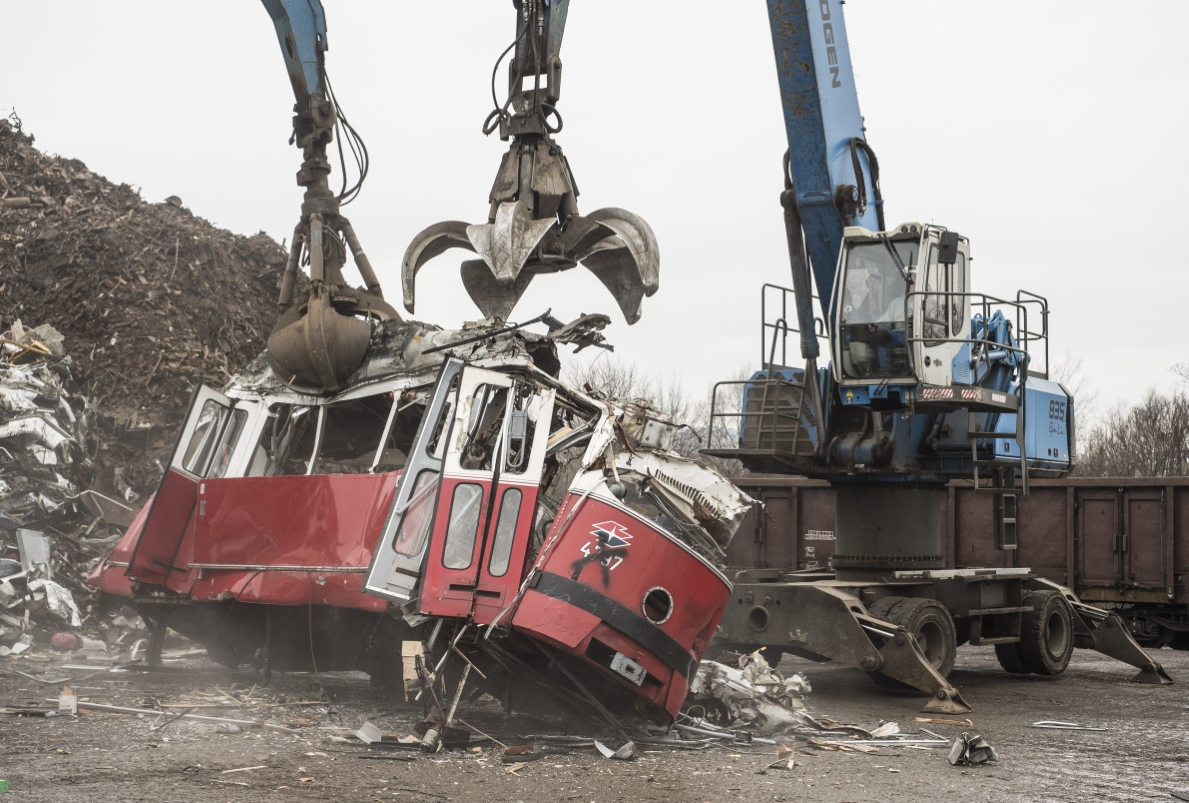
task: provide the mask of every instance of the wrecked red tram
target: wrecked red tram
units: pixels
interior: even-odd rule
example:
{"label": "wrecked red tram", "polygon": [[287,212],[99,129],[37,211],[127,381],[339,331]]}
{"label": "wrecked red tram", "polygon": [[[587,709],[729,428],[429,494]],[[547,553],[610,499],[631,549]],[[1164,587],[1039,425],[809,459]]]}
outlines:
{"label": "wrecked red tram", "polygon": [[448,332],[412,322],[375,322],[369,355],[340,392],[316,396],[285,385],[262,355],[219,392],[199,387],[159,490],[90,581],[140,611],[162,635],[168,627],[205,645],[219,664],[293,671],[363,669],[381,684],[400,680],[402,640],[422,641],[431,668],[444,673],[475,667],[468,691],[486,691],[519,711],[531,706],[542,690],[585,713],[635,711],[675,717],[728,599],[731,585],[721,569],[724,550],[752,501],[722,476],[669,450],[676,425],[656,410],[579,391],[558,380],[557,343],[590,340],[580,325],[561,339],[481,325]]}

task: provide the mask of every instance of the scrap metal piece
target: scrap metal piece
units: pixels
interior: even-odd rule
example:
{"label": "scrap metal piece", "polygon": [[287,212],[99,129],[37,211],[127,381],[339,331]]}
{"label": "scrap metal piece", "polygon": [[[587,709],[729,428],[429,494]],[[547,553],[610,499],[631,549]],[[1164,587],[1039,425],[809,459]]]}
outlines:
{"label": "scrap metal piece", "polygon": [[775,740],[752,736],[748,731],[722,731],[710,729],[703,723],[700,727],[677,723],[672,726],[674,730],[706,737],[730,741],[737,744],[755,744],[776,745]]}
{"label": "scrap metal piece", "polygon": [[617,749],[613,750],[597,740],[594,740],[594,746],[604,757],[609,759],[629,761],[635,758],[636,745],[634,741],[628,741]]}
{"label": "scrap metal piece", "polygon": [[121,502],[99,493],[90,488],[79,493],[79,498],[93,516],[99,517],[116,526],[125,528],[130,526],[135,517],[137,511]]}
{"label": "scrap metal piece", "polygon": [[16,536],[20,565],[24,571],[31,572],[38,567],[47,579],[52,579],[53,575],[51,561],[51,539],[42,532],[26,529],[17,529]]}
{"label": "scrap metal piece", "polygon": [[762,656],[757,652],[745,657],[747,664],[740,668],[728,666],[714,661],[702,661],[690,686],[690,695],[693,700],[709,702],[717,701],[726,708],[733,720],[743,720],[764,730],[780,732],[794,727],[816,727],[816,722],[806,711],[801,699],[811,688],[803,675],[795,674],[786,678],[774,672]]}
{"label": "scrap metal piece", "polygon": [[1081,726],[1075,723],[1071,723],[1054,721],[1039,721],[1031,724],[1031,727],[1050,729],[1093,731],[1107,731],[1108,729],[1104,727],[1097,727]]}
{"label": "scrap metal piece", "polygon": [[41,579],[36,579],[28,582],[28,590],[33,591],[44,591],[50,612],[60,617],[74,627],[81,627],[82,623],[80,612],[69,590],[51,580]]}
{"label": "scrap metal piece", "polygon": [[382,740],[382,732],[379,728],[369,721],[365,721],[358,729],[351,733],[366,744],[371,744]]}
{"label": "scrap metal piece", "polygon": [[952,743],[948,758],[950,765],[967,764],[978,764],[990,761],[998,761],[998,757],[995,751],[982,736],[965,733],[955,737]]}

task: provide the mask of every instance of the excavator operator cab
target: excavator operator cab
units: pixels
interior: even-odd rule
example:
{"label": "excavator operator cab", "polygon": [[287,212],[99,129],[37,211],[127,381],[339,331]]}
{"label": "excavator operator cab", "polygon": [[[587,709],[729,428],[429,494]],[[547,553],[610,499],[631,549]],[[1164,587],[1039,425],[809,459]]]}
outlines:
{"label": "excavator operator cab", "polygon": [[950,385],[953,378],[952,364],[968,334],[969,242],[939,227],[909,223],[887,232],[874,232],[858,227],[846,227],[836,276],[831,318],[834,322],[834,379],[841,385],[914,385],[920,383]]}

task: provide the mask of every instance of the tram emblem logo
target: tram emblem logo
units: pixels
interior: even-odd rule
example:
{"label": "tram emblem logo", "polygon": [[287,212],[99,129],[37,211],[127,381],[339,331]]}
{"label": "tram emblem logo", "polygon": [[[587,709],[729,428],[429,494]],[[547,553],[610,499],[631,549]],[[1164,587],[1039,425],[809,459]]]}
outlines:
{"label": "tram emblem logo", "polygon": [[[631,545],[633,535],[628,533],[625,526],[612,520],[594,524],[590,534],[595,537],[581,546],[580,550],[583,557],[574,565],[579,567],[587,562],[597,562],[601,564],[605,574],[623,564],[625,553],[621,552]],[[612,550],[620,551],[620,554],[611,554]]]}
{"label": "tram emblem logo", "polygon": [[612,521],[595,524],[591,534],[595,536],[600,547],[604,549],[618,549],[628,547],[633,536],[627,532],[625,526]]}

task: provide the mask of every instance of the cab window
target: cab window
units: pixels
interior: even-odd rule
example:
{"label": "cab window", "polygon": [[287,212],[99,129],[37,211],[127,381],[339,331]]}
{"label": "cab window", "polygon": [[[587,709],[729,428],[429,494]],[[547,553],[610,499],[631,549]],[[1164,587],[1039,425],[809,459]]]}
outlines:
{"label": "cab window", "polygon": [[508,389],[484,384],[476,388],[474,394],[462,445],[460,463],[462,468],[468,470],[491,470],[497,453],[508,397]]}
{"label": "cab window", "polygon": [[951,330],[954,336],[961,335],[966,327],[966,322],[969,318],[968,309],[968,299],[963,295],[966,291],[965,281],[966,271],[966,256],[959,250],[958,261],[951,267],[951,289],[955,295],[951,299]]}
{"label": "cab window", "polygon": [[456,486],[454,490],[442,561],[444,567],[450,569],[468,569],[472,563],[479,522],[482,502],[484,494],[482,486],[472,483],[463,483]]}
{"label": "cab window", "polygon": [[849,378],[879,378],[909,375],[905,314],[906,274],[916,265],[919,248],[918,241],[890,240],[885,242],[855,243],[847,248],[840,302],[839,316],[841,363],[844,375]]}
{"label": "cab window", "polygon": [[207,476],[213,478],[221,478],[225,476],[248,418],[247,411],[238,409],[231,412],[231,416],[225,427],[214,454],[214,460]]}
{"label": "cab window", "polygon": [[938,248],[932,245],[929,250],[929,258],[925,268],[922,286],[923,296],[917,296],[920,300],[923,336],[929,341],[939,341],[948,337],[948,316],[945,314],[948,266],[938,264]]}
{"label": "cab window", "polygon": [[207,399],[200,413],[197,424],[191,436],[183,457],[182,468],[186,471],[197,476],[204,476],[214,450],[216,440],[220,434],[221,424],[228,409],[213,399]]}

